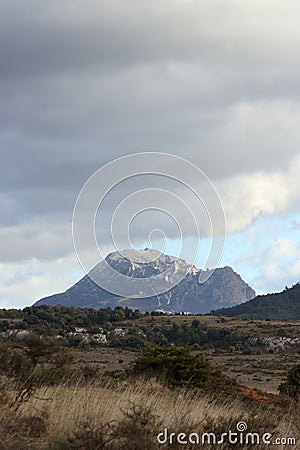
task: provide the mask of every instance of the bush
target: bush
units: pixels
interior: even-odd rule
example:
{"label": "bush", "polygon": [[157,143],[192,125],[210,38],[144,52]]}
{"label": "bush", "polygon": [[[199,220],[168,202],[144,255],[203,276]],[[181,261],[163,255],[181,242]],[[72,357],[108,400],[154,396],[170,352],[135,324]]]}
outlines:
{"label": "bush", "polygon": [[72,356],[68,352],[64,351],[55,343],[48,339],[42,338],[34,334],[28,334],[21,342],[13,344],[2,343],[0,346],[0,374],[5,375],[10,381],[14,383],[15,398],[15,402],[14,406],[16,410],[33,395],[38,388],[43,384],[54,384],[65,378],[68,374],[68,367],[72,361]]}
{"label": "bush", "polygon": [[155,438],[155,434],[157,434],[159,429],[162,425],[158,418],[152,413],[150,408],[133,404],[132,408],[127,411],[123,411],[124,417],[118,424],[116,428],[116,434],[118,442],[117,446],[118,450],[141,450],[139,449],[156,450],[158,447]]}
{"label": "bush", "polygon": [[278,389],[281,394],[284,394],[289,396],[297,400],[299,400],[300,390],[300,365],[296,365],[289,370],[287,376],[287,380],[279,385]]}
{"label": "bush", "polygon": [[142,374],[150,376],[155,376],[164,381],[171,387],[183,387],[202,388],[207,384],[210,378],[210,369],[209,362],[198,356],[193,356],[189,347],[180,348],[174,347],[149,346],[144,353],[140,355],[136,361],[133,369],[136,374]]}
{"label": "bush", "polygon": [[118,421],[104,422],[100,419],[97,423],[91,418],[81,423],[78,423],[76,429],[70,432],[65,436],[58,436],[48,442],[47,450],[98,450],[102,449],[113,450],[157,450],[158,446],[155,437],[162,425],[156,416],[154,416],[149,408],[133,404],[129,410],[123,412],[123,417]]}
{"label": "bush", "polygon": [[96,425],[88,421],[78,425],[77,428],[73,433],[71,432],[66,436],[55,437],[54,440],[49,442],[48,450],[98,450],[108,448],[108,444],[115,438],[113,434],[115,430],[114,426],[108,423],[100,423]]}

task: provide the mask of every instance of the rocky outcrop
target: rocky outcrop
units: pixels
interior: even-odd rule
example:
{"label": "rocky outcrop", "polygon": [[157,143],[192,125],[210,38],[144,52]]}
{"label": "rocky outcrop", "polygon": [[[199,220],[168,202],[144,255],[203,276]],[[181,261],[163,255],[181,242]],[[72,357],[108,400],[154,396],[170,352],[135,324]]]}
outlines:
{"label": "rocky outcrop", "polygon": [[[142,312],[160,310],[172,313],[178,312],[207,313],[214,309],[229,307],[248,301],[256,295],[253,289],[247,284],[242,279],[231,267],[216,268],[211,274],[209,270],[202,271],[180,259],[151,250],[145,249],[145,257],[140,257],[141,252],[139,252],[139,261],[136,263],[134,251],[114,252],[108,255],[105,260],[114,270],[128,277],[146,279],[165,272],[171,266],[172,270],[165,279],[165,282],[170,284],[170,289],[160,294],[145,298],[131,298],[114,294],[96,284],[89,275],[84,276],[80,281],[63,293],[56,294],[39,300],[35,305],[47,304],[54,305],[58,304],[86,308],[101,308],[121,306],[138,309]],[[94,281],[97,276],[106,277],[106,271],[107,265],[101,262],[92,269],[91,274]],[[183,274],[181,282],[172,287],[175,272]],[[202,275],[208,275],[212,275],[204,282],[199,282]],[[110,279],[112,287],[115,280]],[[112,275],[107,272],[107,277]]]}

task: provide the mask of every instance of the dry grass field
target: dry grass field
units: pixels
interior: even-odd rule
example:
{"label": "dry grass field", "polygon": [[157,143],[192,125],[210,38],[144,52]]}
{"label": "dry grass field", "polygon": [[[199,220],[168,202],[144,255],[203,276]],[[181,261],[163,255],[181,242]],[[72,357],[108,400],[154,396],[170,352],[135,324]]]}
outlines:
{"label": "dry grass field", "polygon": [[238,383],[253,389],[258,389],[268,393],[278,394],[278,385],[285,379],[287,371],[295,365],[300,364],[300,354],[280,354],[282,353],[252,355],[234,354],[225,352],[212,355],[210,352],[204,352],[207,359],[211,361],[213,366],[221,368],[229,377],[235,379]]}
{"label": "dry grass field", "polygon": [[154,324],[157,326],[170,326],[174,322],[180,325],[185,324],[190,325],[196,319],[200,322],[200,326],[204,326],[220,328],[227,328],[234,331],[238,331],[248,335],[255,336],[258,334],[266,336],[270,336],[276,334],[279,330],[283,330],[291,337],[298,337],[300,333],[300,321],[275,321],[255,320],[231,317],[224,317],[209,315],[201,315],[197,316],[191,315],[184,315],[166,316],[162,316],[143,316],[142,318],[135,321],[136,325],[141,326],[150,326]]}
{"label": "dry grass field", "polygon": [[[161,384],[152,380],[148,381],[138,380],[131,382],[107,382],[100,380],[96,382],[70,386],[61,384],[57,386],[40,389],[33,398],[16,411],[9,405],[9,400],[3,401],[0,416],[0,450],[35,450],[39,449],[56,450],[79,449],[83,450],[112,449],[148,450],[163,448],[171,449],[214,448],[226,449],[233,448],[244,449],[283,448],[298,448],[294,445],[271,445],[261,444],[253,446],[244,443],[233,446],[227,443],[220,444],[216,447],[212,444],[198,445],[183,445],[178,443],[159,445],[156,440],[157,435],[166,428],[173,433],[197,433],[214,432],[218,436],[230,430],[236,431],[237,423],[242,421],[247,424],[249,432],[263,434],[268,432],[272,435],[272,439],[293,437],[300,442],[299,425],[300,407],[294,404],[290,407],[280,408],[274,404],[256,400],[246,401],[237,395],[220,397],[198,391],[190,391],[182,389],[170,390]],[[8,397],[13,393],[8,390]]]}
{"label": "dry grass field", "polygon": [[[258,389],[268,393],[278,394],[278,387],[285,377],[288,369],[295,365],[300,364],[300,354],[294,354],[276,353],[274,354],[264,353],[257,355],[245,355],[241,353],[234,353],[223,351],[214,351],[206,350],[201,352],[195,351],[194,354],[201,353],[210,361],[213,367],[219,368],[230,378],[235,379],[238,383],[253,389]],[[95,370],[101,375],[118,374],[122,375],[131,366],[133,361],[137,358],[137,352],[112,348],[99,348],[88,351],[75,351],[75,364],[79,367],[84,367],[87,365]]]}
{"label": "dry grass field", "polygon": [[[213,449],[295,449],[300,448],[300,405],[296,401],[278,395],[277,389],[291,367],[300,363],[300,353],[286,349],[272,350],[263,348],[248,355],[236,348],[232,349],[209,348],[204,350],[194,350],[192,354],[201,354],[209,360],[213,369],[220,369],[227,378],[237,380],[237,386],[229,384],[219,390],[175,388],[171,389],[161,381],[133,377],[129,371],[138,355],[139,351],[103,346],[88,346],[83,349],[72,349],[73,356],[72,369],[81,376],[39,388],[28,400],[17,406],[15,399],[15,385],[3,377],[0,381],[0,450],[125,450],[192,449],[198,448]],[[270,337],[282,335],[294,338],[299,336],[299,322],[282,322],[256,321],[208,316],[197,316],[201,326],[233,330],[250,337]],[[257,433],[261,439],[264,433],[271,433],[271,445],[262,442],[233,444],[224,439],[224,443],[179,443],[177,439],[180,432],[188,436],[195,432],[201,439],[202,433],[214,433],[219,440],[222,433],[237,432],[238,422],[246,422],[247,429],[241,439],[248,433]],[[137,320],[134,327],[172,327],[172,323],[190,326],[196,316],[148,316]],[[168,430],[167,443],[157,443],[157,435],[166,429]],[[296,440],[287,444],[286,438]],[[170,433],[174,433],[170,442]],[[282,440],[275,444],[277,438]]]}
{"label": "dry grass field", "polygon": [[[212,366],[220,368],[227,376],[252,389],[257,389],[274,394],[278,393],[278,387],[291,367],[300,363],[300,353],[282,350],[276,350],[271,352],[266,348],[254,354],[247,355],[240,351],[212,350],[195,351],[194,354],[201,353],[211,362]],[[300,323],[296,321],[257,321],[226,317],[222,318],[214,316],[159,316],[143,317],[135,322],[135,327],[171,327],[174,322],[180,325],[185,324],[189,327],[195,318],[199,321],[201,326],[226,329],[237,332],[242,335],[253,337],[271,337],[280,334],[293,338],[300,338]],[[115,348],[107,348],[103,347],[86,351],[75,351],[76,359],[78,365],[88,364],[95,368],[100,374],[111,373],[123,373],[137,357],[137,352]]]}

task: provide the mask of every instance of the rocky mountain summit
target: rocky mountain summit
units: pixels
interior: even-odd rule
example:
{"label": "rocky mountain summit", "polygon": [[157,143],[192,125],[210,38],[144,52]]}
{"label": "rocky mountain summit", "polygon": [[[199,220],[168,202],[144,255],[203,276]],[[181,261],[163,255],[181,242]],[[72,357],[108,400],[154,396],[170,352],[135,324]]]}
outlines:
{"label": "rocky mountain summit", "polygon": [[[85,276],[65,292],[46,297],[36,302],[34,306],[45,304],[54,305],[58,304],[86,308],[103,308],[120,306],[138,309],[142,312],[160,310],[172,313],[179,312],[206,313],[214,309],[230,307],[248,301],[255,296],[254,290],[230,267],[202,270],[188,264],[182,259],[160,253],[155,250],[146,249],[143,251],[127,250],[111,253]],[[144,283],[149,291],[150,284],[152,295],[143,296],[143,289],[133,294],[126,284],[131,285],[125,281]],[[207,280],[202,282],[202,278]]]}

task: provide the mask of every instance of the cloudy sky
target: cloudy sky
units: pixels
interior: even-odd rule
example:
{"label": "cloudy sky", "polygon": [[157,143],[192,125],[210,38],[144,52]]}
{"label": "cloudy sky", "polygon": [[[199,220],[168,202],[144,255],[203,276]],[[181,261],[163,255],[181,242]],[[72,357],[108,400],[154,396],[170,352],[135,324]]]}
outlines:
{"label": "cloudy sky", "polygon": [[[226,0],[109,0],[44,0],[0,0],[0,147],[1,151],[0,232],[0,307],[21,307],[31,304],[43,296],[67,289],[83,274],[72,243],[72,214],[77,197],[83,185],[94,172],[116,158],[140,152],[162,152],[185,158],[200,168],[216,187],[223,205],[226,218],[226,245],[219,266],[230,265],[259,293],[280,290],[300,280],[300,105],[299,101],[300,83],[300,4],[298,0]],[[138,177],[125,187],[104,204],[98,225],[103,253],[114,249],[105,230],[111,213],[122,200],[120,192],[130,195],[145,184]],[[134,244],[138,247],[147,242],[149,230],[142,227],[146,220],[135,223]],[[165,233],[172,236],[166,249],[175,251],[178,240],[171,224],[165,221]],[[162,180],[165,189],[185,198],[179,187]],[[155,229],[155,213],[149,221]],[[146,189],[151,188],[151,179],[146,179]],[[203,231],[203,247],[208,245]]]}

